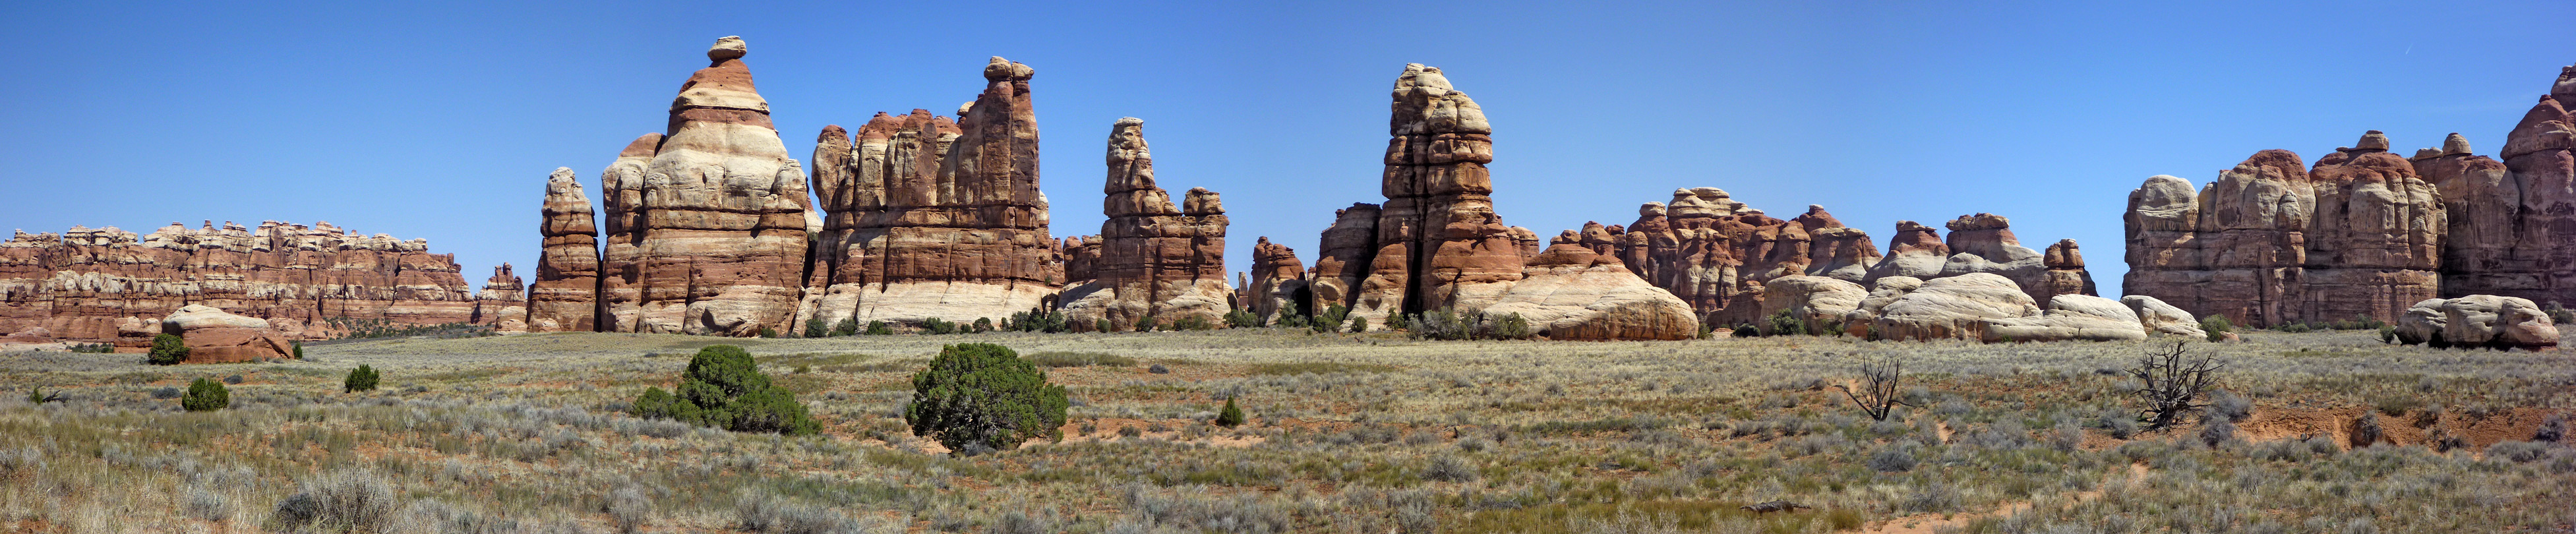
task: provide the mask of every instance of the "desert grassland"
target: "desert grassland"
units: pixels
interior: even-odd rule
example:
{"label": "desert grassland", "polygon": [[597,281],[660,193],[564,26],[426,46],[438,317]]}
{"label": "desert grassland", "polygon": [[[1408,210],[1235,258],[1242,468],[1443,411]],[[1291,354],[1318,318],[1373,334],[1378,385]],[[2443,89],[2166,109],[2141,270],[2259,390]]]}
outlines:
{"label": "desert grassland", "polygon": [[[1138,334],[989,334],[867,336],[803,340],[576,333],[448,340],[404,339],[309,345],[309,362],[152,367],[132,355],[25,353],[0,356],[0,376],[19,389],[0,405],[0,530],[40,532],[267,532],[279,502],[308,491],[394,532],[1371,532],[2565,532],[2576,516],[2576,449],[2528,441],[2550,416],[2576,413],[2576,358],[2569,354],[2383,346],[2371,332],[2247,333],[2245,343],[2187,345],[2222,356],[2224,389],[2252,401],[2252,414],[2221,434],[2199,425],[2131,435],[2128,367],[2151,343],[1928,343],[1801,337],[1627,343],[1414,341],[1397,334],[1329,334],[1252,329]],[[998,342],[1042,362],[1076,400],[1063,441],[967,458],[910,435],[900,416],[912,376],[943,343]],[[697,347],[740,344],[826,424],[822,437],[737,434],[627,416],[624,405],[647,386],[670,387]],[[1872,422],[1831,387],[1854,378],[1861,358],[1891,354],[1906,362],[1908,407]],[[238,376],[229,411],[187,414],[155,392],[197,378]],[[383,372],[382,390],[342,394],[342,374],[363,363]],[[1229,396],[1253,418],[1234,430],[1206,423]],[[1757,516],[1736,507],[1779,498],[1814,509]],[[29,404],[23,387],[62,392],[65,402]],[[2381,428],[2375,445],[2357,447],[2364,418]]]}

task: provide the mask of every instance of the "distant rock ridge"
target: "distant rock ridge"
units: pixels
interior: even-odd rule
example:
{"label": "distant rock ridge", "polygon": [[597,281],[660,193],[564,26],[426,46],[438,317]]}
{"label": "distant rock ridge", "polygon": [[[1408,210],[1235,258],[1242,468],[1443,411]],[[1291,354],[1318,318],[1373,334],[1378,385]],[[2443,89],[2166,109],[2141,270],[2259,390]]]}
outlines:
{"label": "distant rock ridge", "polygon": [[2526,299],[2542,306],[2576,304],[2576,198],[2575,120],[2561,103],[2576,96],[2576,66],[2564,68],[2550,90],[2508,135],[2501,161],[2474,154],[2466,137],[2451,132],[2439,148],[2420,149],[2410,159],[2391,153],[2389,137],[2377,130],[2304,168],[2296,153],[2264,149],[2196,191],[2190,181],[2170,176],[2151,177],[2131,194],[2125,221],[2131,270],[2123,282],[2126,294],[2152,296],[2195,315],[2226,315],[2232,322],[2256,326],[2369,319],[2393,323],[2423,300],[2481,295]]}
{"label": "distant rock ridge", "polygon": [[0,246],[0,331],[15,332],[41,327],[60,340],[146,346],[162,319],[189,305],[203,305],[270,322],[278,335],[306,340],[336,336],[335,323],[374,322],[402,325],[462,323],[474,320],[478,302],[451,254],[432,254],[425,239],[402,240],[385,234],[362,235],[320,221],[311,226],[269,220],[251,229],[228,221],[219,227],[209,220],[194,230],[175,222],[144,235],[111,227],[95,229],[77,226],[65,232],[29,234],[21,230]]}

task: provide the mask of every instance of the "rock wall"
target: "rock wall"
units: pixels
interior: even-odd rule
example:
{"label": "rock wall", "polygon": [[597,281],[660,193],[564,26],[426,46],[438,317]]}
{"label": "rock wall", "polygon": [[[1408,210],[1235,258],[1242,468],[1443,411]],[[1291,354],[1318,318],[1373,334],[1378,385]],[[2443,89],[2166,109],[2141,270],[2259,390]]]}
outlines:
{"label": "rock wall", "polygon": [[1308,288],[1311,294],[1309,308],[1302,313],[1311,316],[1322,314],[1335,304],[1348,307],[1356,304],[1361,285],[1368,279],[1378,248],[1376,244],[1377,226],[1382,210],[1378,204],[1354,203],[1351,207],[1335,211],[1335,221],[1321,234],[1319,256],[1313,270]]}
{"label": "rock wall", "polygon": [[2170,176],[2153,176],[2130,195],[2125,224],[2129,272],[2124,278],[2124,295],[2150,295],[2196,316],[2224,315],[2237,324],[2264,326],[2309,320],[2300,313],[2306,287],[2307,235],[2317,209],[2315,187],[2299,155],[2285,150],[2263,150],[2239,164],[2196,192],[2189,181]]}
{"label": "rock wall", "polygon": [[558,168],[549,175],[540,230],[543,246],[537,267],[536,280],[528,289],[525,324],[528,332],[596,331],[598,327],[601,258],[593,207],[570,168]]}
{"label": "rock wall", "polygon": [[814,188],[820,196],[823,223],[799,315],[835,323],[844,319],[919,322],[932,317],[964,322],[979,318],[999,319],[1049,303],[1067,280],[1065,248],[1049,233],[1047,200],[1038,190],[1038,135],[1030,85],[1034,69],[994,56],[982,70],[987,86],[974,102],[960,109],[956,122],[919,109],[900,117],[880,113],[860,128],[855,140],[834,125],[823,130],[815,154]]}
{"label": "rock wall", "polygon": [[[2468,164],[2474,171],[2457,175],[2466,179],[2446,181],[2451,175],[2425,177],[2440,186],[2450,209],[2452,236],[2445,241],[2445,296],[2487,294],[2528,299],[2545,305],[2576,306],[2576,191],[2576,115],[2567,108],[2576,104],[2576,66],[2564,67],[2547,95],[2543,95],[2508,135],[2505,147],[2500,153],[2506,173],[2500,180],[2488,165]],[[2447,201],[2457,189],[2470,198],[2456,203]],[[2453,151],[2447,142],[2443,157],[2451,157]],[[2456,152],[2468,152],[2464,139]]]}
{"label": "rock wall", "polygon": [[219,228],[210,221],[196,230],[174,223],[145,236],[117,229],[76,227],[64,233],[17,234],[0,245],[0,331],[18,332],[40,327],[62,340],[112,341],[131,346],[146,345],[161,319],[188,305],[206,305],[269,321],[283,336],[306,339],[331,337],[333,320],[419,325],[458,323],[473,320],[476,301],[451,254],[429,254],[426,239],[401,240],[384,234],[363,236],[320,221],[311,227],[268,220],[254,229],[227,222]]}
{"label": "rock wall", "polygon": [[[1639,218],[1627,227],[1609,226],[1599,232],[1612,243],[1616,254],[1633,272],[1684,300],[1707,321],[1722,324],[1746,323],[1764,317],[1763,289],[1771,280],[1794,276],[1816,276],[1855,282],[1865,279],[1869,265],[1881,261],[1881,255],[1865,232],[1845,226],[1821,206],[1809,205],[1806,212],[1788,220],[1777,219],[1737,201],[1718,187],[1676,189],[1670,203],[1652,202],[1641,205]],[[1587,225],[1584,235],[1593,234],[1592,225]]]}
{"label": "rock wall", "polygon": [[[611,198],[609,220],[623,222],[632,252],[608,255],[604,271],[621,278],[611,284],[609,312],[615,331],[750,336],[765,331],[791,332],[803,286],[808,235],[815,228],[801,164],[789,158],[743,60],[747,48],[739,38],[725,37],[707,51],[711,64],[690,76],[672,105],[668,130],[638,169],[627,168],[630,156],[624,153],[608,174],[617,175],[612,198],[634,189],[633,205]],[[641,184],[626,183],[640,174]]]}
{"label": "rock wall", "polygon": [[1166,191],[1156,185],[1151,155],[1137,118],[1122,118],[1113,125],[1107,144],[1108,173],[1100,247],[1091,282],[1067,289],[1061,297],[1070,325],[1077,331],[1095,331],[1102,320],[1122,330],[1146,321],[1166,325],[1194,319],[1208,325],[1220,324],[1231,307],[1232,287],[1226,283],[1223,250],[1227,220],[1217,194],[1203,188],[1191,188],[1181,206],[1175,206]]}

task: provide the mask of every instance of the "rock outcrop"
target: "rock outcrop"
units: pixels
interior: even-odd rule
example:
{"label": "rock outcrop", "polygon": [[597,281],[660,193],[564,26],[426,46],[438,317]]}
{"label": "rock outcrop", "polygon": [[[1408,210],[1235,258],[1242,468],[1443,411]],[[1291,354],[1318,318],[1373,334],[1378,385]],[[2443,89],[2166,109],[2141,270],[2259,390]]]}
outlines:
{"label": "rock outcrop", "polygon": [[[1805,213],[1788,220],[1773,218],[1736,200],[1716,187],[1677,189],[1669,203],[1649,202],[1640,206],[1638,219],[1628,226],[1608,226],[1587,240],[1606,240],[1615,246],[1615,252],[1635,273],[1687,302],[1708,322],[1728,324],[1750,322],[1767,316],[1762,292],[1766,283],[1782,277],[1816,276],[1856,283],[1866,278],[1870,266],[1882,258],[1866,233],[1843,225],[1821,206],[1810,205]],[[1584,236],[1597,233],[1587,225]]]}
{"label": "rock outcrop", "polygon": [[1233,288],[1226,283],[1223,250],[1227,221],[1217,194],[1201,187],[1189,190],[1181,206],[1175,206],[1166,191],[1156,185],[1150,151],[1141,131],[1142,120],[1124,117],[1113,125],[1107,144],[1108,174],[1100,248],[1092,282],[1067,289],[1061,297],[1066,315],[1077,332],[1095,330],[1102,321],[1122,329],[1147,322],[1165,326],[1190,321],[1212,326],[1221,323],[1229,310]]}
{"label": "rock outcrop", "polygon": [[2341,321],[2363,316],[2388,321],[2416,302],[2439,295],[2440,239],[2447,226],[2447,216],[2435,189],[2415,175],[2413,163],[2388,151],[2388,139],[2376,130],[2366,133],[2356,147],[2346,148],[2319,159],[2308,174],[2316,189],[2317,211],[2307,238],[2308,249],[2302,305],[2298,313],[2310,321]]}
{"label": "rock outcrop", "polygon": [[202,305],[189,305],[180,308],[160,321],[161,333],[181,336],[190,350],[183,363],[230,363],[292,358],[294,351],[292,342],[274,329],[268,320],[232,314],[218,308]]}
{"label": "rock outcrop", "polygon": [[494,268],[494,274],[486,280],[483,288],[475,294],[475,306],[472,321],[477,324],[490,325],[499,333],[528,333],[526,301],[523,280],[514,273],[511,265],[506,262]]}
{"label": "rock outcrop", "polygon": [[1765,318],[1784,312],[1804,326],[1806,333],[1825,333],[1839,327],[1846,315],[1859,308],[1871,293],[1857,283],[1835,278],[1799,275],[1776,278],[1765,284],[1760,313]]}
{"label": "rock outcrop", "polygon": [[[1889,299],[1873,316],[1860,309],[1846,316],[1846,328],[1872,339],[1904,340],[1955,339],[1984,340],[1989,320],[2040,316],[2042,309],[2015,281],[1993,273],[1970,273],[1909,284],[1910,277],[1893,277],[1878,281],[1870,300]],[[1906,285],[1916,285],[1915,289],[1898,291]]]}
{"label": "rock outcrop", "polygon": [[1292,248],[1273,243],[1263,236],[1253,247],[1254,257],[1252,269],[1246,282],[1241,300],[1246,308],[1259,317],[1272,318],[1283,309],[1305,314],[1306,306],[1313,300],[1303,263]]}
{"label": "rock outcrop", "polygon": [[[833,324],[843,320],[916,323],[933,318],[964,322],[979,318],[1001,319],[1051,302],[1067,281],[1067,247],[1050,235],[1047,200],[1038,190],[1038,134],[1030,84],[1034,69],[994,56],[984,68],[985,90],[952,121],[920,109],[902,117],[878,113],[852,137],[836,126],[826,127],[816,148],[813,187],[821,199],[822,228],[799,315]],[[1086,264],[1084,275],[1096,277],[1093,264]]]}
{"label": "rock outcrop", "polygon": [[2130,341],[2146,339],[2147,333],[2138,314],[2121,302],[2093,295],[2070,294],[2052,296],[2041,315],[1987,320],[1981,339],[1986,342],[2027,341]]}
{"label": "rock outcrop", "polygon": [[1595,225],[1561,235],[1543,251],[1536,232],[1503,224],[1492,203],[1492,183],[1485,165],[1493,160],[1491,129],[1477,103],[1451,86],[1440,69],[1409,63],[1396,83],[1391,96],[1390,140],[1382,183],[1384,205],[1358,204],[1337,212],[1336,222],[1324,232],[1319,258],[1307,285],[1311,315],[1340,304],[1375,329],[1388,324],[1388,316],[1439,310],[1482,310],[1488,315],[1519,313],[1543,335],[1556,339],[1686,339],[1697,335],[1698,325],[1688,304],[1638,277],[1613,254],[1604,254],[1618,238],[1617,231]]}
{"label": "rock outcrop", "polygon": [[1480,107],[1465,94],[1454,89],[1439,69],[1410,63],[1394,86],[1390,131],[1382,188],[1386,198],[1376,228],[1376,254],[1351,306],[1351,314],[1381,325],[1388,314],[1455,308],[1462,303],[1488,302],[1520,278],[1527,255],[1511,228],[1502,223],[1491,202],[1492,182],[1485,165],[1493,160],[1491,129]]}
{"label": "rock outcrop", "polygon": [[2009,227],[2009,220],[2001,216],[1985,213],[1965,215],[1945,224],[1950,231],[1945,244],[1951,253],[1935,278],[1944,278],[1973,273],[1992,273],[2012,280],[2043,307],[2054,294],[2049,268],[2042,253],[2021,245]]}
{"label": "rock outcrop", "polygon": [[2548,313],[2528,299],[2490,295],[2471,295],[2449,299],[2430,299],[2414,304],[2396,322],[2397,337],[2405,344],[2430,344],[2436,347],[2475,347],[2537,349],[2555,348],[2561,335]]}
{"label": "rock outcrop", "polygon": [[2354,147],[2343,148],[2303,170],[2295,153],[2265,150],[2195,194],[2189,182],[2168,176],[2153,177],[2131,195],[2127,220],[2129,273],[2125,293],[2155,296],[2193,314],[2222,314],[2237,323],[2255,326],[2352,320],[2357,316],[2386,321],[2413,316],[2411,303],[2433,298],[2483,294],[2518,297],[2544,303],[2576,302],[2576,187],[2576,127],[2563,102],[2576,96],[2576,67],[2566,67],[2551,88],[2509,134],[2499,159],[2475,155],[2466,137],[2451,133],[2440,148],[2421,149],[2410,159],[2390,154],[2387,136],[2372,130]]}
{"label": "rock outcrop", "polygon": [[2141,295],[2128,295],[2121,298],[2120,302],[2129,307],[2139,319],[2142,327],[2148,334],[2157,334],[2191,336],[2202,336],[2206,333],[2199,328],[2197,320],[2187,312],[2166,303],[2151,296]]}
{"label": "rock outcrop", "polygon": [[131,347],[147,346],[161,319],[186,306],[200,303],[275,322],[281,334],[302,339],[333,336],[335,325],[362,322],[417,326],[472,321],[477,302],[452,255],[429,253],[426,239],[401,240],[384,234],[360,235],[321,221],[310,227],[268,220],[255,229],[228,222],[219,227],[210,221],[196,230],[174,223],[144,236],[118,229],[75,227],[61,234],[20,232],[0,246],[0,331],[18,332],[41,327],[65,342],[112,342]]}
{"label": "rock outcrop", "polygon": [[1522,277],[1481,309],[1488,315],[1517,314],[1528,320],[1538,333],[1554,340],[1689,340],[1697,335],[1700,323],[1689,306],[1633,274],[1615,256],[1603,255],[1581,245],[1578,238],[1567,235],[1527,261]]}
{"label": "rock outcrop", "polygon": [[526,330],[533,332],[594,331],[601,326],[597,319],[601,303],[599,298],[601,257],[593,208],[571,169],[559,167],[549,175],[540,229],[543,247],[538,263],[535,282],[529,287],[527,297]]}
{"label": "rock outcrop", "polygon": [[607,174],[612,241],[622,238],[633,247],[629,254],[606,254],[604,271],[619,279],[606,284],[609,321],[616,331],[750,336],[766,331],[791,332],[803,286],[808,234],[814,230],[804,174],[799,163],[789,157],[770,120],[768,105],[754,88],[741,39],[726,36],[707,51],[711,64],[690,76],[669,108],[669,128],[637,168],[629,167],[642,148],[632,144]]}

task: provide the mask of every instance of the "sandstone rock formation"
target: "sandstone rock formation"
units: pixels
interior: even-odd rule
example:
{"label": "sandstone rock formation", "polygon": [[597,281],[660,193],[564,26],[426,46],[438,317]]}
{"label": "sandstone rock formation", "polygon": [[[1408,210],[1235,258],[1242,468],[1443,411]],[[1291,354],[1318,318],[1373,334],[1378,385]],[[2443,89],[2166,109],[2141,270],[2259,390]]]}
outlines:
{"label": "sandstone rock formation", "polygon": [[1380,205],[1355,202],[1351,207],[1335,211],[1335,220],[1322,234],[1320,241],[1320,254],[1311,275],[1309,308],[1301,313],[1311,316],[1323,313],[1332,305],[1354,306],[1360,286],[1367,279],[1377,251],[1376,240],[1378,220],[1382,213]]}
{"label": "sandstone rock formation", "polygon": [[526,329],[535,332],[593,331],[598,330],[600,275],[601,259],[593,207],[571,169],[559,167],[549,175],[540,229],[543,241],[535,283],[528,287]]}
{"label": "sandstone rock formation", "polygon": [[494,268],[494,274],[486,280],[484,287],[475,294],[475,306],[472,321],[477,324],[492,325],[495,331],[505,333],[523,333],[528,332],[526,300],[521,278],[514,274],[511,265],[506,262]]}
{"label": "sandstone rock formation", "polygon": [[160,321],[161,333],[181,336],[190,350],[183,363],[228,363],[292,358],[293,343],[273,329],[267,320],[237,315],[207,305],[189,305],[180,308]]}
{"label": "sandstone rock formation", "polygon": [[210,305],[278,323],[282,334],[308,338],[330,337],[333,322],[378,321],[399,325],[462,323],[472,319],[476,302],[452,255],[429,253],[426,240],[402,240],[386,235],[363,236],[323,222],[308,226],[269,221],[253,229],[227,222],[219,228],[210,221],[195,230],[174,223],[145,236],[117,229],[76,227],[62,234],[20,232],[0,246],[0,331],[17,332],[40,327],[66,342],[111,342],[134,347],[146,346],[162,318],[190,304]]}
{"label": "sandstone rock formation", "polygon": [[2047,270],[2045,288],[2046,295],[2097,295],[2095,284],[2087,271],[2077,243],[2071,239],[2063,239],[2049,247],[2045,253],[2044,263]]}
{"label": "sandstone rock formation", "polygon": [[1376,250],[1366,279],[1359,284],[1350,314],[1384,325],[1385,315],[1453,308],[1464,302],[1489,301],[1520,278],[1527,253],[1495,212],[1491,201],[1492,183],[1485,165],[1493,160],[1491,130],[1480,107],[1465,94],[1454,89],[1439,69],[1410,63],[1394,86],[1390,130],[1382,188],[1386,198],[1376,228]]}
{"label": "sandstone rock formation", "polygon": [[1067,317],[1076,331],[1094,330],[1102,319],[1122,329],[1147,321],[1166,326],[1190,319],[1209,325],[1221,324],[1234,289],[1226,283],[1223,252],[1227,221],[1217,194],[1203,188],[1190,189],[1181,207],[1175,207],[1168,194],[1156,185],[1151,156],[1138,118],[1122,118],[1113,125],[1107,147],[1108,174],[1100,248],[1092,282],[1067,289],[1061,297]]}
{"label": "sandstone rock formation", "polygon": [[2069,294],[2053,296],[2045,306],[2046,310],[2041,315],[1987,320],[1981,339],[1989,343],[2007,341],[2129,341],[2146,339],[2147,333],[2137,313],[2119,301],[2091,295]]}
{"label": "sandstone rock formation", "polygon": [[878,113],[851,138],[836,125],[825,129],[816,148],[814,182],[824,220],[805,289],[807,298],[798,315],[830,322],[883,320],[916,323],[933,317],[954,321],[1004,317],[1049,303],[1067,281],[1067,243],[1058,243],[1049,232],[1047,199],[1038,191],[1038,133],[1030,88],[1033,69],[995,56],[984,68],[985,89],[954,121],[917,109],[905,117]]}
{"label": "sandstone rock formation", "polygon": [[2428,299],[2412,306],[2396,321],[2398,340],[2408,344],[2430,344],[2436,347],[2464,346],[2472,347],[2540,349],[2556,347],[2561,335],[2550,316],[2528,299],[2490,295],[2471,295],[2450,299]]}
{"label": "sandstone rock formation", "polygon": [[1270,242],[1265,236],[1255,243],[1252,269],[1244,288],[1243,305],[1259,317],[1267,318],[1275,316],[1281,309],[1302,313],[1313,299],[1304,267],[1293,249]]}
{"label": "sandstone rock formation", "polygon": [[1803,324],[1808,333],[1824,333],[1840,325],[1846,315],[1860,307],[1871,296],[1869,291],[1856,283],[1840,279],[1814,276],[1797,275],[1777,278],[1765,283],[1760,315],[1766,318],[1785,311]]}
{"label": "sandstone rock formation", "polygon": [[[1708,322],[1735,324],[1760,320],[1771,307],[1762,303],[1764,284],[1779,277],[1817,276],[1857,283],[1868,276],[1867,269],[1882,258],[1866,233],[1843,225],[1821,206],[1810,205],[1805,213],[1788,220],[1775,219],[1732,199],[1731,195],[1716,187],[1677,189],[1670,203],[1652,202],[1641,205],[1639,218],[1627,227],[1606,226],[1594,240],[1606,239],[1615,244],[1616,254],[1639,275],[1690,303]],[[1588,225],[1584,235],[1594,234]]]}
{"label": "sandstone rock formation", "polygon": [[2199,328],[2197,320],[2187,312],[2172,306],[2152,296],[2140,295],[2128,295],[2121,298],[2120,302],[2130,308],[2139,319],[2142,327],[2147,333],[2189,336],[2202,336],[2206,333]]}
{"label": "sandstone rock formation", "polygon": [[751,336],[766,330],[791,332],[802,286],[811,213],[801,164],[789,158],[769,118],[768,105],[756,91],[743,57],[746,48],[739,38],[725,37],[707,51],[711,65],[694,73],[671,105],[668,131],[646,155],[639,138],[602,177],[607,186],[611,238],[633,248],[620,254],[613,242],[602,269],[617,279],[603,284],[609,321],[617,331]]}
{"label": "sandstone rock formation", "polygon": [[2271,326],[2285,323],[2343,321],[2361,316],[2382,320],[2411,316],[2409,303],[2431,298],[2483,294],[2520,297],[2543,303],[2576,302],[2576,206],[2575,123],[2563,102],[2576,96],[2576,67],[2569,67],[2508,136],[2499,160],[2473,154],[2468,139],[2453,132],[2439,148],[2423,149],[2404,161],[2389,152],[2386,135],[2369,131],[2357,146],[2341,149],[2302,171],[2297,155],[2275,149],[2261,152],[2195,195],[2189,182],[2167,176],[2154,177],[2132,194],[2127,221],[2131,272],[2125,281],[2126,293],[2153,295],[2196,314],[2221,314],[2240,324]]}
{"label": "sandstone rock formation", "polygon": [[642,237],[644,233],[643,194],[648,175],[647,168],[665,136],[660,133],[647,133],[630,142],[601,174],[603,192],[600,216],[604,240],[600,245],[600,281],[598,285],[597,330],[608,332],[638,332],[642,297]]}
{"label": "sandstone rock formation", "polygon": [[2009,220],[2001,216],[1985,213],[1964,215],[1946,224],[1950,232],[1945,243],[1951,254],[1945,261],[1937,278],[1953,277],[1971,273],[1993,273],[2012,280],[2043,307],[2050,298],[2052,284],[2045,258],[2040,252],[2021,246],[2009,227]]}
{"label": "sandstone rock formation", "polygon": [[[2039,316],[2043,311],[2017,282],[1993,273],[1969,273],[1958,276],[1922,281],[1916,288],[1896,294],[1873,317],[1860,310],[1846,316],[1846,327],[1877,339],[1900,340],[1956,339],[1984,340],[1989,320]],[[1882,298],[1877,292],[1892,292],[1910,283],[1901,280],[1891,284],[1892,279],[1882,279],[1870,300]]]}
{"label": "sandstone rock formation", "polygon": [[1521,278],[1481,309],[1489,315],[1520,314],[1542,335],[1555,340],[1688,340],[1696,336],[1700,325],[1693,311],[1684,303],[1632,274],[1615,256],[1602,255],[1580,245],[1578,239],[1560,239],[1528,261]]}
{"label": "sandstone rock formation", "polygon": [[1544,335],[1556,339],[1686,339],[1697,335],[1698,326],[1689,305],[1637,277],[1612,253],[1619,231],[1594,225],[1559,236],[1543,251],[1535,231],[1504,225],[1491,204],[1492,183],[1485,165],[1493,160],[1491,129],[1477,103],[1452,87],[1439,69],[1410,63],[1396,82],[1391,98],[1390,140],[1382,183],[1385,205],[1358,204],[1337,212],[1336,222],[1323,233],[1321,252],[1307,284],[1309,314],[1319,314],[1339,304],[1375,328],[1388,324],[1388,316],[1440,310],[1482,310],[1488,315],[1519,313]]}
{"label": "sandstone rock formation", "polygon": [[2434,188],[2416,176],[2412,162],[2388,152],[2388,139],[2375,129],[2364,135],[2357,147],[2343,149],[2319,159],[2308,174],[2316,189],[2317,212],[2307,237],[2308,251],[2301,314],[2311,321],[2334,321],[2365,317],[2387,320],[2413,304],[2439,295],[2440,237],[2447,226],[2446,213]]}

